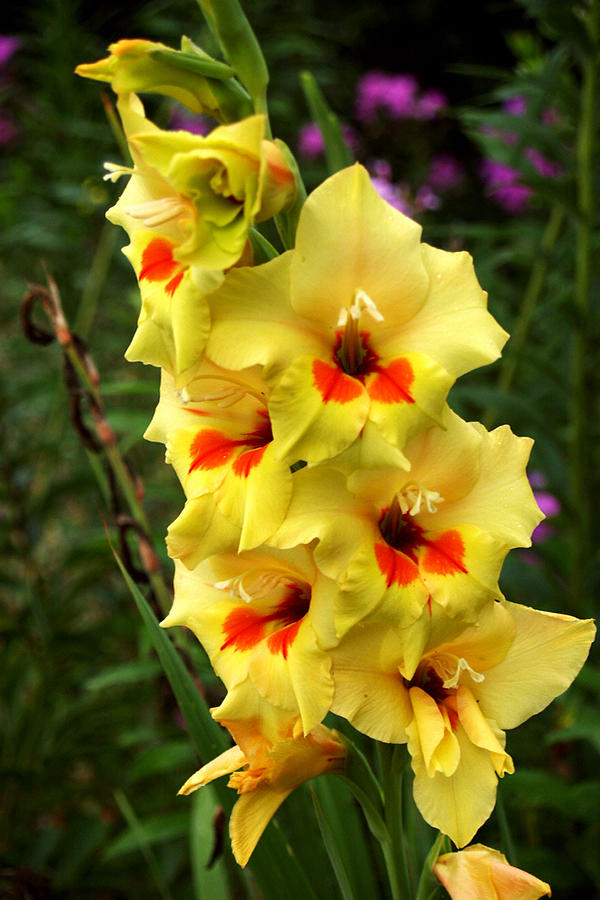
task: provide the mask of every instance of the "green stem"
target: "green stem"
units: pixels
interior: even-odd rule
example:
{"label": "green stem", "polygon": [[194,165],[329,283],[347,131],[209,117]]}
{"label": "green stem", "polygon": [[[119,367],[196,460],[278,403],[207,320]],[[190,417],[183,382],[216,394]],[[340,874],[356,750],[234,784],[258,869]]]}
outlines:
{"label": "green stem", "polygon": [[409,863],[403,825],[403,779],[407,761],[405,748],[399,745],[389,745],[378,743],[377,749],[382,776],[382,782],[384,797],[385,821],[390,839],[382,841],[381,845],[392,894],[393,900],[412,900],[414,895],[410,881]]}
{"label": "green stem", "polygon": [[582,91],[576,155],[577,167],[577,197],[578,215],[576,232],[575,283],[575,307],[577,315],[572,344],[571,369],[571,410],[569,460],[571,509],[572,515],[571,592],[575,610],[581,609],[583,601],[585,572],[590,550],[590,497],[587,484],[588,397],[586,387],[586,362],[589,340],[588,336],[592,255],[592,232],[594,208],[593,185],[593,163],[596,135],[595,107],[597,94],[598,60],[599,6],[597,0],[590,4],[586,24],[592,47],[582,63]]}
{"label": "green stem", "polygon": [[[556,244],[564,219],[564,208],[555,205],[552,211],[542,238],[539,255],[533,265],[520,310],[497,382],[498,393],[506,395],[511,387],[528,338],[535,309],[544,285],[549,266],[550,254]],[[491,428],[497,416],[497,410],[493,405],[484,412],[483,421],[487,428]]]}

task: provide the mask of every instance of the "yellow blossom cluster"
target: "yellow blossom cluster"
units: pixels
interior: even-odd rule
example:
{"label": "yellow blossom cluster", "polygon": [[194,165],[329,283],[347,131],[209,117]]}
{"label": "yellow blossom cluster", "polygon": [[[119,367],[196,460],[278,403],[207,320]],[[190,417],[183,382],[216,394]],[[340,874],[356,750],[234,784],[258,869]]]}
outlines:
{"label": "yellow blossom cluster", "polygon": [[527,608],[504,599],[497,582],[508,550],[529,545],[531,532],[542,517],[526,477],[531,441],[502,426],[489,433],[480,423],[463,421],[446,402],[456,378],[498,358],[507,336],[490,314],[469,253],[440,250],[421,242],[421,227],[381,199],[360,164],[341,170],[315,189],[301,209],[293,248],[255,266],[248,234],[255,223],[274,216],[294,201],[295,179],[278,144],[268,139],[264,114],[218,124],[207,136],[161,130],[147,119],[136,91],[157,90],[205,112],[220,104],[188,73],[151,66],[155,43],[122,40],[107,59],[79,69],[82,74],[112,83],[134,165],[109,167],[109,179],[128,176],[128,184],[107,218],[125,228],[131,243],[124,249],[140,284],[141,313],[127,356],[162,369],[160,401],[145,437],[163,443],[187,498],[166,539],[176,568],[174,605],[163,624],[188,626],[200,640],[228,693],[212,715],[231,732],[236,745],[188,779],[183,794],[227,773],[240,796],[230,823],[234,853],[244,866],[271,816],[292,789],[309,777],[344,768],[345,746],[341,737],[321,724],[330,710],[378,741],[407,745],[413,763],[415,800],[424,818],[464,848],[494,808],[497,779],[514,769],[504,734],[544,708],[570,684],[585,660],[594,632],[593,622]]}

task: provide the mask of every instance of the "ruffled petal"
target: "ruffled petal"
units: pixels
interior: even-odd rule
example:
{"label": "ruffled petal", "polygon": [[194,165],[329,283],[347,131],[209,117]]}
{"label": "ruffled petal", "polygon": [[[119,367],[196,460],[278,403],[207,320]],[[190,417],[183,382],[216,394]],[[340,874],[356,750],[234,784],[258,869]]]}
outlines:
{"label": "ruffled petal", "polygon": [[480,703],[485,716],[495,720],[502,729],[514,728],[543,709],[554,699],[568,688],[584,664],[596,631],[593,620],[580,620],[569,616],[540,611],[506,601],[504,605],[510,613],[516,625],[516,636],[502,661],[486,672],[484,681],[472,687],[473,694]]}

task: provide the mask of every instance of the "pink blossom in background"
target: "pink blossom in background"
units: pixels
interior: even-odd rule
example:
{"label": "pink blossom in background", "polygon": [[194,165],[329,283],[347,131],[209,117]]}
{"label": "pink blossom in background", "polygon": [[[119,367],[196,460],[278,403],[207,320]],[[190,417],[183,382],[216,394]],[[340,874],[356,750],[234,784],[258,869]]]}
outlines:
{"label": "pink blossom in background", "polygon": [[429,184],[423,184],[418,190],[415,197],[415,206],[416,210],[434,210],[439,208],[441,204],[440,198],[432,189]]}
{"label": "pink blossom in background", "polygon": [[415,118],[429,120],[435,118],[441,110],[448,106],[448,101],[446,96],[440,90],[432,89],[424,92],[417,101],[415,112]]}
{"label": "pink blossom in background", "polygon": [[193,134],[206,135],[216,126],[213,120],[206,116],[191,114],[178,109],[174,109],[170,116],[169,127],[173,130],[185,130]]}
{"label": "pink blossom in background", "polygon": [[506,113],[517,116],[521,116],[525,114],[527,109],[527,103],[525,98],[521,95],[513,95],[505,99],[502,106],[503,109]]}
{"label": "pink blossom in background", "polygon": [[22,43],[20,39],[12,36],[4,35],[0,35],[0,66],[5,65],[8,61],[18,50]]}
{"label": "pink blossom in background", "polygon": [[541,510],[547,518],[538,525],[534,530],[531,538],[533,543],[545,541],[555,533],[555,529],[547,520],[558,515],[561,511],[561,505],[558,499],[552,494],[546,491],[534,491],[535,498]]}
{"label": "pink blossom in background", "polygon": [[440,153],[433,158],[427,178],[427,183],[436,191],[443,192],[459,186],[464,179],[465,174],[462,165],[456,158],[449,154],[445,153]]}
{"label": "pink blossom in background", "polygon": [[378,159],[371,164],[370,169],[375,176],[380,178],[390,180],[392,175],[391,165],[388,160]]}
{"label": "pink blossom in background", "polygon": [[368,122],[374,119],[379,108],[396,118],[406,118],[414,115],[416,106],[416,95],[418,84],[414,76],[408,74],[400,75],[389,75],[376,71],[365,73],[358,83],[356,102],[356,115],[360,120]]}
{"label": "pink blossom in background", "polygon": [[542,153],[534,148],[527,148],[525,151],[525,156],[532,164],[540,176],[547,178],[555,178],[559,177],[563,174],[564,170],[560,164],[547,159]]}
{"label": "pink blossom in background", "polygon": [[[298,135],[298,151],[305,159],[316,159],[324,153],[325,149],[325,144],[320,129],[316,123],[310,122],[302,126]],[[359,139],[356,132],[351,126],[343,125],[342,132],[345,142],[352,151],[357,151],[359,144]]]}
{"label": "pink blossom in background", "polygon": [[0,145],[10,142],[17,134],[18,130],[12,120],[0,113]]}
{"label": "pink blossom in background", "polygon": [[301,127],[298,137],[298,149],[300,154],[308,159],[314,159],[321,155],[324,151],[325,147],[322,135],[320,130],[316,123],[310,122]]}
{"label": "pink blossom in background", "polygon": [[514,214],[523,213],[528,206],[533,191],[529,186],[522,184],[519,180],[521,176],[517,170],[501,162],[489,158],[482,161],[480,173],[488,194],[497,204],[507,212]]}
{"label": "pink blossom in background", "polygon": [[392,206],[404,214],[410,216],[412,215],[412,210],[410,204],[398,185],[391,183],[388,179],[376,176],[372,176],[371,181],[373,186],[382,198]]}

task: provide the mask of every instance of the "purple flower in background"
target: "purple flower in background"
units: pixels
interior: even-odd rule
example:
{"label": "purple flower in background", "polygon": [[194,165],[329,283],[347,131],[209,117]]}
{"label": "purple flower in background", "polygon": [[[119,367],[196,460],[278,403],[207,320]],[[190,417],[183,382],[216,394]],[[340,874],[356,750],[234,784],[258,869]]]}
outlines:
{"label": "purple flower in background", "polygon": [[[316,159],[324,153],[325,149],[325,144],[320,129],[316,123],[312,122],[304,124],[301,128],[298,137],[298,151],[305,159]],[[345,125],[342,128],[342,133],[346,144],[351,150],[356,151],[359,143],[358,135],[351,126]]]}
{"label": "purple flower in background", "polygon": [[427,179],[427,183],[436,191],[443,192],[458,186],[464,180],[464,169],[458,160],[450,154],[444,153],[435,155],[432,161]]}
{"label": "purple flower in background", "polygon": [[8,61],[17,51],[21,45],[21,40],[15,37],[6,35],[0,35],[0,67],[5,65]]}
{"label": "purple flower in background", "polygon": [[416,105],[415,118],[429,120],[435,118],[438,113],[448,105],[447,97],[440,91],[435,89],[431,89],[424,92],[419,98]]}
{"label": "purple flower in background", "polygon": [[17,134],[18,130],[12,120],[0,113],[0,145],[10,142]]}
{"label": "purple flower in background", "polygon": [[320,130],[316,123],[310,122],[301,127],[298,138],[298,150],[301,155],[308,159],[314,159],[321,155],[324,151],[325,147],[322,135]]}
{"label": "purple flower in background", "polygon": [[408,216],[412,215],[412,211],[409,203],[398,186],[390,182],[387,178],[379,177],[376,175],[371,177],[372,185],[383,199],[396,209]]}
{"label": "purple flower in background", "polygon": [[489,196],[502,208],[507,212],[514,214],[522,213],[528,206],[533,190],[519,181],[520,173],[513,168],[503,163],[488,158],[483,161],[481,168],[481,176],[486,186]]}
{"label": "purple flower in background", "polygon": [[540,176],[547,178],[556,178],[561,176],[564,171],[561,165],[548,159],[539,151],[534,148],[527,148],[525,151],[525,156],[532,164]]}
{"label": "purple flower in background", "polygon": [[561,505],[557,498],[552,494],[546,491],[534,491],[535,498],[541,510],[547,518],[538,525],[534,530],[532,534],[532,542],[541,542],[546,540],[555,533],[555,528],[546,520],[554,517],[560,513],[561,509]]}
{"label": "purple flower in background", "polygon": [[356,110],[357,119],[368,122],[372,121],[376,116],[378,109],[382,109],[395,118],[404,118],[413,116],[415,112],[417,82],[413,75],[388,75],[377,71],[373,71],[365,74],[360,80],[357,87]]}
{"label": "purple flower in background", "polygon": [[505,99],[502,106],[503,109],[506,113],[517,116],[521,116],[525,114],[527,109],[527,103],[525,98],[521,95],[513,95]]}
{"label": "purple flower in background", "polygon": [[392,172],[391,164],[387,160],[381,159],[377,159],[372,163],[371,168],[373,175],[382,179],[391,180]]}
{"label": "purple flower in background", "polygon": [[434,210],[439,208],[441,204],[441,201],[439,197],[432,189],[430,185],[424,184],[417,191],[415,199],[415,208],[418,210]]}
{"label": "purple flower in background", "polygon": [[193,134],[204,135],[208,134],[215,126],[213,120],[206,116],[190,114],[178,109],[174,109],[171,114],[169,123],[169,127],[173,130],[185,130]]}

